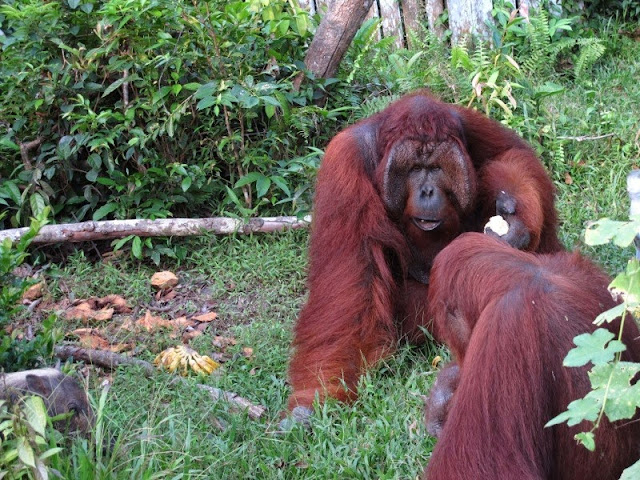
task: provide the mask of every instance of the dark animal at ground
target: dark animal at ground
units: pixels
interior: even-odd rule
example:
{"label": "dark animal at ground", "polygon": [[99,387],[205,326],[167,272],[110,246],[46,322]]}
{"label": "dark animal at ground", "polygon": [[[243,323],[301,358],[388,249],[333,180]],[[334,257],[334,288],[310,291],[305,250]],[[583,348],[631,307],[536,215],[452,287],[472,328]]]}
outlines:
{"label": "dark animal at ground", "polygon": [[79,432],[83,434],[88,434],[93,426],[94,415],[85,392],[75,379],[64,374],[56,368],[44,368],[4,374],[0,374],[0,398],[8,399],[12,402],[16,402],[25,395],[34,394],[43,398],[48,414],[52,417],[67,413],[72,413],[69,418],[54,423],[55,428],[64,432]]}
{"label": "dark animal at ground", "polygon": [[317,395],[321,401],[330,396],[346,402],[356,397],[356,383],[366,367],[391,354],[401,337],[416,343],[424,341],[423,327],[429,329],[426,316],[429,273],[435,255],[462,232],[481,231],[492,216],[501,215],[510,227],[502,240],[517,248],[539,252],[552,252],[562,249],[556,234],[557,215],[554,206],[554,187],[531,147],[513,132],[475,111],[441,102],[424,90],[402,98],[381,112],[342,131],[328,145],[317,179],[313,223],[310,243],[309,296],[295,326],[289,376],[292,391],[288,408],[311,406]]}
{"label": "dark animal at ground", "polygon": [[[429,480],[464,480],[481,479],[504,480],[551,480],[618,479],[624,469],[640,458],[640,420],[611,422],[604,418],[595,432],[596,451],[592,453],[574,441],[574,434],[591,429],[587,421],[571,428],[564,423],[545,428],[547,422],[565,410],[570,402],[586,395],[591,389],[587,373],[588,368],[565,368],[562,363],[576,336],[594,330],[593,320],[602,312],[616,305],[607,289],[610,279],[594,264],[578,253],[565,252],[541,255],[519,251],[487,235],[466,233],[451,243],[436,258],[431,274],[429,306],[434,318],[433,331],[451,350],[460,372],[457,379],[452,367],[442,370],[443,380],[437,379],[431,397],[448,398],[448,406],[432,402],[437,407],[425,417],[439,419],[439,438],[424,475]],[[624,361],[640,362],[640,334],[633,318],[626,318],[622,338],[628,349],[621,355]],[[604,325],[618,336],[620,320]]]}

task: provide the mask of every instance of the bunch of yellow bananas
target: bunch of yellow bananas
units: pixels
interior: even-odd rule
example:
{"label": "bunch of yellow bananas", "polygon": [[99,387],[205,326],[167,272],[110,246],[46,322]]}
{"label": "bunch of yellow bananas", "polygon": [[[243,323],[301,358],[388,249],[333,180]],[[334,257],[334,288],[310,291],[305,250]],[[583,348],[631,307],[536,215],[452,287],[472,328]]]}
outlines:
{"label": "bunch of yellow bananas", "polygon": [[154,365],[164,368],[171,372],[178,371],[181,375],[186,376],[191,369],[194,373],[209,375],[221,365],[208,356],[199,354],[191,348],[185,345],[181,345],[175,347],[169,348],[161,352],[154,360]]}

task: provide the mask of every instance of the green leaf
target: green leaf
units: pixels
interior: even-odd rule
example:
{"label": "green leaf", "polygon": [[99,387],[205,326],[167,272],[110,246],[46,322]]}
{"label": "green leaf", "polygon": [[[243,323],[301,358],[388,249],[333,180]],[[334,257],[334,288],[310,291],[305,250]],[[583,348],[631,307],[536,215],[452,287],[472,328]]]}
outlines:
{"label": "green leaf", "polygon": [[11,181],[5,181],[3,186],[6,190],[8,197],[19,207],[22,203],[21,194],[19,189],[15,183]]}
{"label": "green leaf", "polygon": [[[616,306],[602,313],[597,316],[593,323],[597,325],[602,325],[605,321],[610,322],[622,316],[625,311],[627,306],[623,303]],[[633,309],[633,305],[627,305],[632,309]]]}
{"label": "green leaf", "polygon": [[142,241],[140,237],[136,235],[133,239],[132,246],[132,254],[133,254],[135,258],[141,259],[142,257]]}
{"label": "green leaf", "polygon": [[595,451],[595,436],[593,432],[581,432],[583,433],[576,434],[574,438],[585,447],[588,451]]}
{"label": "green leaf", "polygon": [[616,221],[604,218],[590,224],[585,231],[585,243],[592,246],[596,245],[600,245],[612,242],[617,246],[624,248],[630,245],[635,237],[640,225],[640,221],[636,220],[630,221]]}
{"label": "green leaf", "polygon": [[[213,81],[203,85],[199,87],[194,95],[195,99],[201,99],[214,96],[217,93],[219,85],[217,81]],[[195,84],[187,84],[188,85],[197,85]],[[186,84],[185,87],[187,88]]]}
{"label": "green leaf", "polygon": [[37,191],[30,196],[30,205],[32,214],[35,216],[39,215],[44,209],[46,205],[44,198]]}
{"label": "green leaf", "polygon": [[594,390],[600,390],[606,393],[605,413],[610,421],[614,421],[631,418],[635,415],[636,409],[640,404],[640,385],[631,385],[632,380],[640,370],[640,364],[629,362],[618,362],[614,364],[600,365],[594,368],[589,374],[590,381]]}
{"label": "green leaf", "polygon": [[184,192],[185,192],[188,190],[192,183],[192,181],[191,177],[187,176],[188,177],[184,177],[181,183],[181,187]]}
{"label": "green leaf", "polygon": [[0,146],[3,147],[14,150],[15,151],[19,151],[20,149],[19,145],[12,141],[7,138],[3,138],[1,139],[0,140]]}
{"label": "green leaf", "polygon": [[198,110],[202,110],[207,108],[215,104],[216,104],[217,100],[216,97],[211,96],[209,97],[205,97],[197,103],[196,108]]}
{"label": "green leaf", "polygon": [[64,449],[59,447],[55,447],[50,449],[49,449],[40,455],[38,459],[43,460],[63,451]]}
{"label": "green leaf", "polygon": [[563,412],[549,421],[544,427],[548,427],[565,422],[570,426],[576,425],[585,420],[593,422],[598,418],[603,400],[604,390],[590,391],[584,398],[573,401],[568,406],[567,411]]}
{"label": "green leaf", "polygon": [[86,174],[85,177],[89,182],[93,183],[97,180],[99,173],[99,171],[94,169],[90,169]]}
{"label": "green leaf", "polygon": [[130,235],[118,240],[114,243],[112,244],[115,252],[121,249],[123,245],[124,245],[128,242],[134,238],[134,235]]}
{"label": "green leaf", "polygon": [[272,182],[278,186],[282,191],[286,193],[287,196],[290,196],[291,194],[290,190],[284,178],[280,176],[275,176],[271,177]]}
{"label": "green leaf", "polygon": [[579,335],[574,338],[574,343],[578,346],[570,350],[563,362],[563,365],[569,367],[579,367],[591,362],[595,365],[603,364],[612,361],[616,353],[626,350],[625,344],[617,340],[613,340],[614,334],[605,329],[599,328],[593,332]]}
{"label": "green leaf", "polygon": [[28,422],[34,430],[37,433],[44,437],[45,435],[45,430],[47,423],[47,411],[44,402],[42,398],[36,395],[27,397],[24,401],[25,410],[24,411]]}
{"label": "green leaf", "polygon": [[257,180],[263,175],[257,172],[251,172],[239,179],[234,186],[234,188],[238,188],[249,184],[255,182],[259,181]]}
{"label": "green leaf", "polygon": [[68,4],[71,9],[74,10],[80,5],[81,0],[68,0]]}
{"label": "green leaf", "polygon": [[612,293],[622,293],[622,297],[626,300],[630,302],[636,303],[640,301],[640,261],[633,259],[627,263],[626,271],[618,274],[608,287]]}
{"label": "green leaf", "polygon": [[107,203],[94,212],[92,219],[95,221],[97,221],[103,218],[107,215],[113,212],[118,209],[118,204],[116,203]]}
{"label": "green leaf", "polygon": [[265,196],[271,184],[271,180],[267,177],[261,174],[256,183],[257,193],[258,197],[260,198]]}
{"label": "green leaf", "polygon": [[94,7],[95,6],[91,3],[86,3],[80,6],[80,10],[88,14],[92,12]]}
{"label": "green leaf", "polygon": [[115,81],[110,85],[107,88],[104,92],[102,98],[107,96],[122,85],[123,83],[128,82],[132,82],[139,79],[138,74],[133,74],[128,76],[124,76]]}
{"label": "green leaf", "polygon": [[23,437],[19,437],[17,440],[17,450],[19,459],[26,465],[35,468],[35,455],[33,450],[29,443],[27,438]]}
{"label": "green leaf", "polygon": [[266,105],[265,106],[265,112],[268,118],[272,118],[274,116],[275,112],[275,107],[272,105],[268,104]]}
{"label": "green leaf", "polygon": [[281,36],[284,36],[288,32],[290,24],[290,20],[283,20],[279,22],[278,27],[279,32]]}
{"label": "green leaf", "polygon": [[296,20],[296,25],[299,35],[303,37],[306,35],[308,28],[308,24],[307,17],[306,13],[298,13],[295,18]]}
{"label": "green leaf", "polygon": [[97,170],[101,167],[102,163],[102,159],[97,153],[93,153],[87,157],[87,162],[91,167],[93,169]]}
{"label": "green leaf", "polygon": [[170,86],[166,86],[161,88],[153,94],[152,99],[152,104],[155,104],[162,99],[168,95],[172,91],[172,87]]}
{"label": "green leaf", "polygon": [[624,470],[619,480],[637,480],[640,476],[640,460],[639,460],[631,466]]}

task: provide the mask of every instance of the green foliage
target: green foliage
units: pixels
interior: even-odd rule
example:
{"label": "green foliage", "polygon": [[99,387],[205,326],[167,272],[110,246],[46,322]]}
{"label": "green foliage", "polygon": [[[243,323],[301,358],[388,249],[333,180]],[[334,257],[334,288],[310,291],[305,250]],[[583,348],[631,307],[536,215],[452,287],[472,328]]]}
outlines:
{"label": "green foliage", "polygon": [[[23,294],[32,283],[20,277],[14,276],[14,270],[23,263],[28,256],[27,250],[32,240],[37,234],[41,227],[48,222],[47,217],[50,209],[45,209],[41,215],[36,218],[32,219],[31,224],[28,230],[15,244],[8,238],[0,243],[0,329],[4,328],[8,324],[11,317],[17,313],[21,308],[18,304]],[[4,212],[0,217],[4,216]]]}
{"label": "green foliage", "polygon": [[[567,367],[579,367],[592,363],[589,375],[592,390],[584,397],[571,402],[565,411],[549,421],[546,426],[550,426],[565,422],[571,427],[585,421],[593,422],[592,430],[576,435],[576,440],[592,451],[597,448],[594,434],[604,414],[611,422],[633,418],[640,404],[640,384],[632,382],[640,370],[640,363],[621,361],[620,355],[627,347],[609,331],[598,327],[594,332],[577,336],[574,340],[576,347],[569,351],[563,363]],[[640,261],[633,259],[628,262],[627,270],[619,274],[608,286],[612,293],[618,295],[624,300],[623,304],[603,313],[596,319],[596,323],[609,322],[616,318],[621,318],[620,336],[625,322],[635,321],[630,312],[636,317],[640,306]],[[629,222],[618,222],[607,219],[603,219],[590,225],[585,234],[586,244],[600,244],[612,242],[623,249],[633,242],[640,222],[636,219]],[[625,471],[623,478],[629,478],[630,472],[637,471],[640,465],[640,461]]]}
{"label": "green foliage", "polygon": [[14,405],[10,405],[4,400],[0,400],[0,478],[18,479],[22,478],[44,480],[50,478],[50,472],[48,464],[62,449],[55,446],[51,428],[47,430],[47,425],[50,421],[42,398],[37,396],[31,396]]}
{"label": "green foliage", "polygon": [[180,2],[165,0],[98,0],[77,1],[9,0],[0,7],[0,44],[3,58],[0,69],[0,154],[4,160],[0,168],[0,202],[11,212],[0,227],[24,225],[26,219],[51,204],[57,221],[116,218],[157,218],[207,214],[227,209],[243,215],[257,212],[307,211],[310,203],[308,188],[318,160],[317,151],[308,148],[327,136],[317,117],[332,118],[330,110],[313,106],[314,82],[297,91],[292,86],[316,23],[294,2],[279,0]]}
{"label": "green foliage", "polygon": [[[14,270],[23,263],[28,256],[27,250],[31,242],[42,226],[46,224],[49,211],[48,206],[38,217],[31,220],[31,224],[27,232],[14,244],[9,238],[0,243],[0,331],[4,332],[4,328],[8,326],[12,319],[25,309],[20,303],[23,294],[33,282],[15,275]],[[43,322],[42,331],[30,340],[18,340],[19,329],[13,330],[12,335],[2,335],[0,342],[0,370],[11,371],[38,366],[44,358],[51,356],[55,342],[61,337],[61,333],[55,326],[56,317],[52,315]]]}

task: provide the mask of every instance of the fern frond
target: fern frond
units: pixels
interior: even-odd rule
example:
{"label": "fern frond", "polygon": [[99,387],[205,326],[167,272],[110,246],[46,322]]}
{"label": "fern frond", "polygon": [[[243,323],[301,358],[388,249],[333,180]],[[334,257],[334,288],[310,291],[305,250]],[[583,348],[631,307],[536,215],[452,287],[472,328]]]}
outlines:
{"label": "fern frond", "polygon": [[605,52],[606,48],[601,40],[597,38],[584,38],[576,40],[579,47],[579,52],[574,65],[574,73],[577,78],[586,70],[590,69],[602,56]]}
{"label": "fern frond", "polygon": [[391,103],[399,98],[401,96],[398,94],[392,94],[394,95],[375,97],[369,99],[360,106],[356,114],[357,118],[365,118],[370,116],[381,111],[385,108]]}

